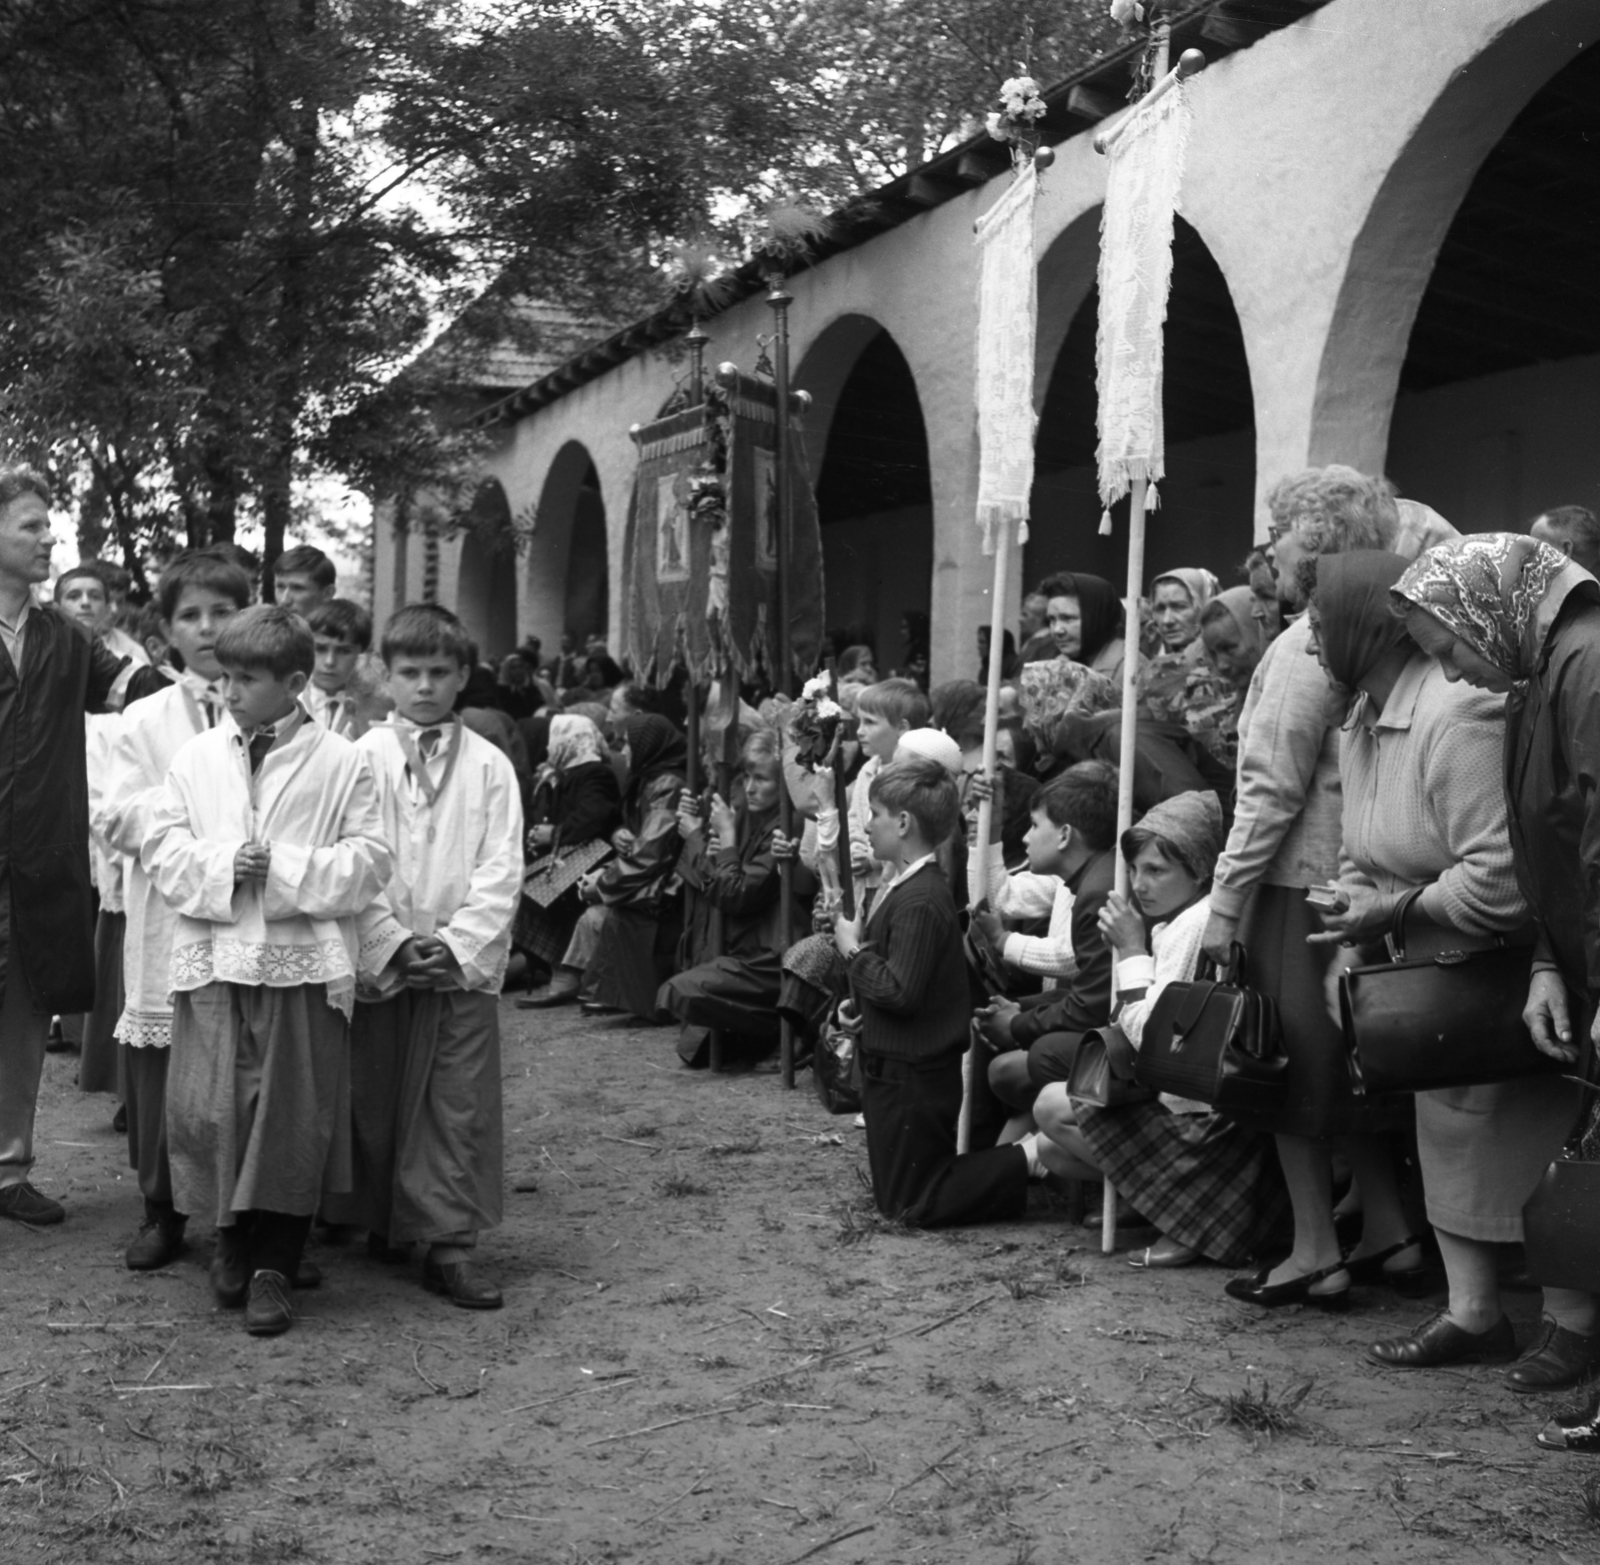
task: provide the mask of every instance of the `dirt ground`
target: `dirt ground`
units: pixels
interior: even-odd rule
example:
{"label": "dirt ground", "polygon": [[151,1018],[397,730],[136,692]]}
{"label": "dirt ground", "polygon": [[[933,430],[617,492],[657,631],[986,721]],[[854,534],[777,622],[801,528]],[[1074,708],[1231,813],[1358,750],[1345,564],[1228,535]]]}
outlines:
{"label": "dirt ground", "polygon": [[[948,1234],[899,1232],[871,1215],[862,1134],[768,1072],[715,1078],[681,1069],[666,1031],[519,1012],[505,1004],[509,1216],[482,1252],[507,1292],[501,1313],[460,1312],[421,1291],[417,1274],[369,1263],[361,1246],[312,1248],[328,1275],[287,1337],[257,1342],[213,1303],[205,1281],[208,1235],[168,1272],[135,1277],[120,1264],[137,1205],[107,1100],[77,1094],[72,1056],[51,1056],[40,1120],[38,1185],[69,1204],[63,1228],[0,1231],[0,1561],[493,1561],[788,1565],[803,1559],[1013,1565],[1062,1561],[1584,1561],[1600,1559],[1600,1462],[1539,1453],[1531,1438],[1543,1415],[1571,1399],[1514,1397],[1488,1368],[1407,1375],[1367,1364],[1361,1347],[1427,1308],[1364,1289],[1348,1317],[1297,1310],[1267,1316],[1225,1299],[1218,1268],[1142,1275],[1066,1220],[1064,1201],[1040,1189],[1026,1223]],[[1512,1309],[1531,1328],[1537,1296],[1518,1294]]]}

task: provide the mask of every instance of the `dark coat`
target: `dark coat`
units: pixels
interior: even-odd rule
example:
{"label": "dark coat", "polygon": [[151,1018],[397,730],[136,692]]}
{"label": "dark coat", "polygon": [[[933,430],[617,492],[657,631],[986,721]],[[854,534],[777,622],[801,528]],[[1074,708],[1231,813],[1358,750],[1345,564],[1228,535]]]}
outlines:
{"label": "dark coat", "polygon": [[1050,1000],[1022,1011],[1012,1020],[1012,1040],[1016,1046],[1026,1048],[1046,1033],[1062,1031],[1077,1033],[1108,1024],[1112,1000],[1113,957],[1100,935],[1097,917],[1115,883],[1115,851],[1109,850],[1091,857],[1067,883],[1075,898],[1072,919],[1072,938],[1079,965],[1077,974],[1054,991]]}
{"label": "dark coat", "polygon": [[[707,848],[708,834],[682,846],[677,869],[693,894],[686,918],[684,967],[697,965],[711,958],[712,911],[723,913],[722,955],[750,957],[781,950],[781,871],[771,845],[779,823],[777,810],[752,817],[740,801],[735,807],[737,843],[714,854]],[[798,861],[791,870],[792,920],[796,931],[808,927],[804,902],[815,893],[815,880]]]}
{"label": "dark coat", "polygon": [[1600,605],[1587,594],[1574,594],[1560,611],[1529,681],[1507,696],[1506,782],[1512,845],[1519,884],[1539,923],[1539,957],[1555,962],[1569,988],[1593,1001],[1600,998]]}
{"label": "dark coat", "polygon": [[621,791],[615,772],[608,761],[586,762],[555,774],[553,780],[537,789],[533,823],[549,822],[557,828],[559,848],[567,850],[599,838],[609,838],[621,823]]}
{"label": "dark coat", "polygon": [[15,939],[37,1011],[69,1014],[91,1010],[95,992],[92,892],[88,854],[89,826],[84,713],[102,709],[123,662],[82,632],[51,605],[31,611],[25,621],[21,678],[6,651],[0,647],[0,875],[9,881],[9,896],[0,898],[0,993],[11,941]]}

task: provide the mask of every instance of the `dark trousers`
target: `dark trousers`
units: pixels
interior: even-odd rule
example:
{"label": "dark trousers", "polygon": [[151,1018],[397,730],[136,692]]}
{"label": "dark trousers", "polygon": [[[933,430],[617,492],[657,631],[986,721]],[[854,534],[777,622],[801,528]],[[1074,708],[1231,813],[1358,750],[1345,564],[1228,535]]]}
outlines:
{"label": "dark trousers", "polygon": [[961,1057],[917,1064],[862,1051],[862,1100],[875,1201],[883,1214],[921,1228],[1017,1219],[1025,1211],[1028,1176],[1027,1156],[1016,1144],[957,1155],[956,1132],[962,1096]]}
{"label": "dark trousers", "polygon": [[250,1272],[275,1271],[292,1283],[297,1274],[312,1222],[312,1217],[256,1210],[236,1213],[236,1223],[218,1229],[219,1254],[243,1259]]}
{"label": "dark trousers", "polygon": [[173,1196],[166,1127],[165,1096],[171,1049],[167,1047],[121,1045],[130,1167],[137,1170],[140,1190],[148,1205],[172,1208]]}

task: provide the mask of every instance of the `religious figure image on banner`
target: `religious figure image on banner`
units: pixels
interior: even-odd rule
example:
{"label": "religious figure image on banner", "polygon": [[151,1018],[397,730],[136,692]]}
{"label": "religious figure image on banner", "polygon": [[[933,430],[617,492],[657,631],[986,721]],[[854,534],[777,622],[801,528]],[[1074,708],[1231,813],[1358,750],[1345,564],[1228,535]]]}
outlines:
{"label": "religious figure image on banner", "polygon": [[754,483],[759,523],[756,539],[755,565],[758,569],[776,573],[778,558],[778,493],[776,451],[757,446],[752,451],[754,466]]}
{"label": "religious figure image on banner", "polygon": [[686,496],[682,494],[683,482],[682,473],[663,473],[658,479],[656,489],[656,578],[658,582],[688,579],[689,571],[689,516]]}

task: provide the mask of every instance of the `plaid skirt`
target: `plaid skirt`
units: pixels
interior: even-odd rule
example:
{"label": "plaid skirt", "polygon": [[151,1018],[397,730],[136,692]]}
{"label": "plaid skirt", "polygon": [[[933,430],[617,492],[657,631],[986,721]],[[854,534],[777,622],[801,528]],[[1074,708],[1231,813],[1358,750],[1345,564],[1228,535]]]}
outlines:
{"label": "plaid skirt", "polygon": [[543,907],[525,895],[521,899],[512,934],[512,948],[532,955],[552,968],[559,965],[566,952],[584,908],[575,889],[569,889],[548,907]]}
{"label": "plaid skirt", "polygon": [[1245,1129],[1220,1114],[1176,1114],[1154,1101],[1107,1109],[1078,1105],[1078,1127],[1104,1174],[1123,1197],[1165,1235],[1222,1265],[1241,1265],[1259,1251],[1289,1214],[1288,1194],[1271,1137]]}

